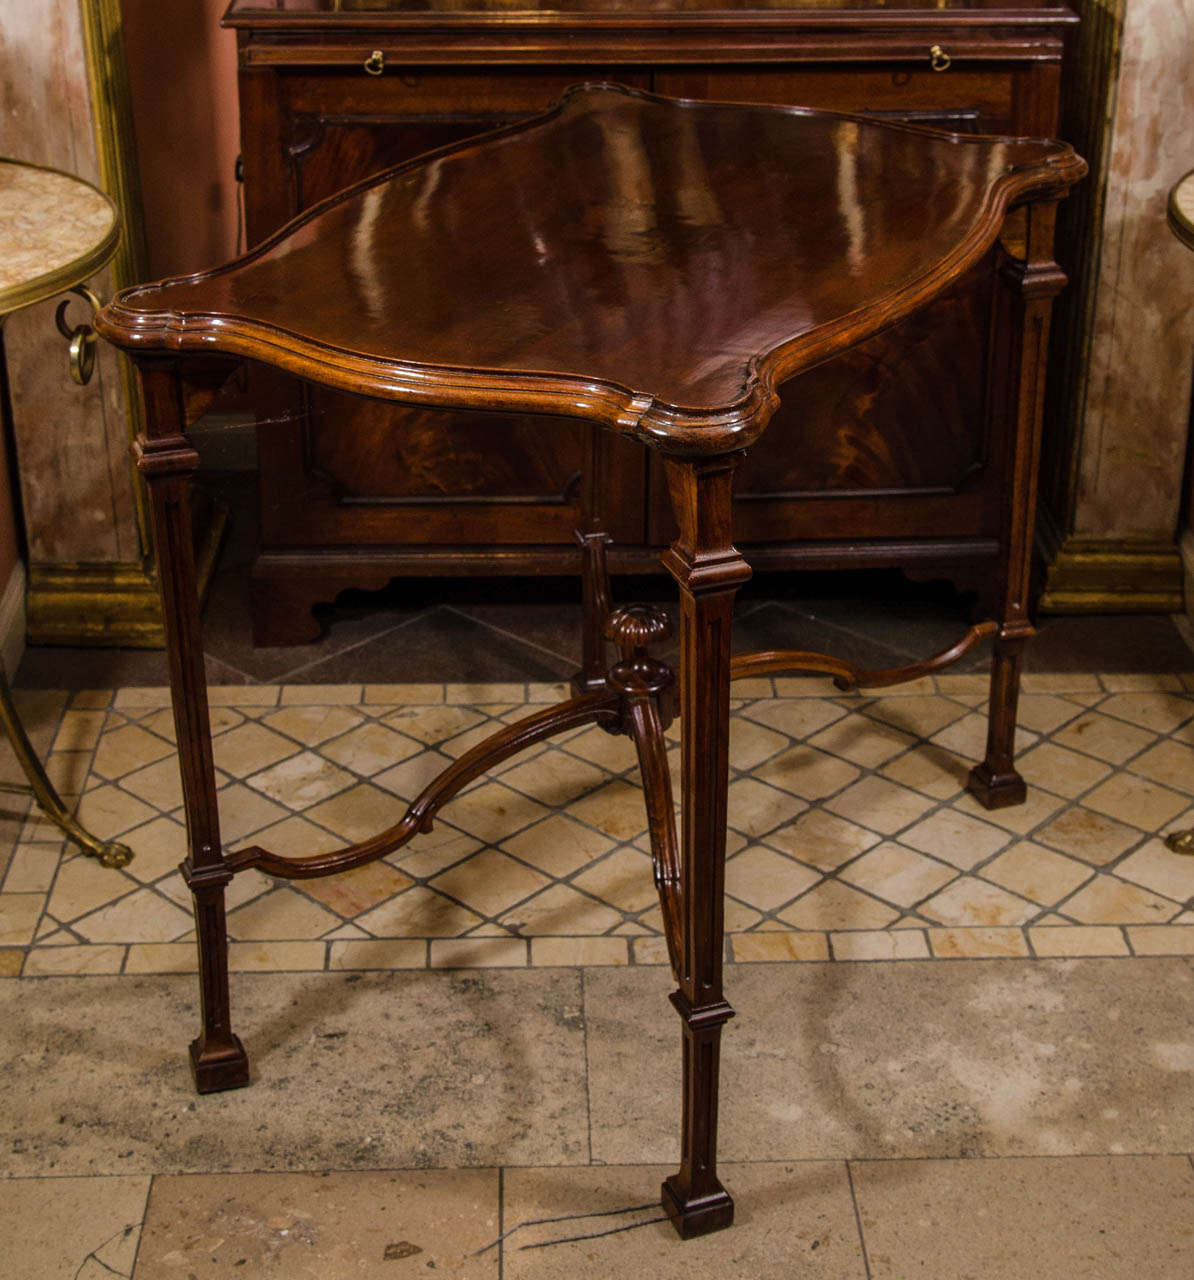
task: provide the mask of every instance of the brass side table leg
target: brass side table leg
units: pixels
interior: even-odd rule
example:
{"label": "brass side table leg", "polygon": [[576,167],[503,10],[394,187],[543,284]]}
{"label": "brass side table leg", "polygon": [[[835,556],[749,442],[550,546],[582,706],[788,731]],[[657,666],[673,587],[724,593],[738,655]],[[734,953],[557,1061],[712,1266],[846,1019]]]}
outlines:
{"label": "brass side table leg", "polygon": [[84,854],[97,858],[104,867],[121,868],[132,860],[133,854],[128,846],[115,840],[105,841],[86,831],[67,809],[47,775],[29,740],[14,703],[6,674],[0,664],[0,724],[8,738],[18,762],[29,781],[28,787],[17,784],[0,784],[0,791],[32,796],[42,813]]}

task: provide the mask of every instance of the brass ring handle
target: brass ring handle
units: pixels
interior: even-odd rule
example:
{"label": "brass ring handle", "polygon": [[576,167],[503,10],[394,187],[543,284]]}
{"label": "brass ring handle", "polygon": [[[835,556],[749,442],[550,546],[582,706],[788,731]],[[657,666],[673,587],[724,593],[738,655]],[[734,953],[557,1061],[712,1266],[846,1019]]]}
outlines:
{"label": "brass ring handle", "polygon": [[375,49],[364,61],[363,66],[366,73],[372,75],[377,76],[383,73],[385,62],[385,55],[383,50]]}
{"label": "brass ring handle", "polygon": [[952,62],[951,56],[939,45],[934,44],[929,51],[929,58],[931,67],[934,71],[941,72],[949,68]]}
{"label": "brass ring handle", "polygon": [[[72,301],[68,296],[56,309],[55,322],[59,331],[68,342],[70,376],[75,383],[81,386],[89,382],[93,372],[95,359],[96,335],[90,324],[83,324],[72,327],[67,324],[65,314]],[[90,306],[92,317],[99,310],[102,304],[93,292],[85,286],[80,285],[70,291],[83,299]]]}

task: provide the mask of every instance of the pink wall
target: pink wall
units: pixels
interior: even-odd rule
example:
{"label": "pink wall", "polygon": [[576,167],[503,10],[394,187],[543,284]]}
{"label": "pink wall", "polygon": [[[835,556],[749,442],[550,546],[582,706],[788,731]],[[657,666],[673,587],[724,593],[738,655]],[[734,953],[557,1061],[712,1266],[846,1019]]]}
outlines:
{"label": "pink wall", "polygon": [[228,0],[174,0],[166,6],[158,0],[122,0],[125,40],[145,214],[150,274],[154,277],[198,270],[221,263],[236,249],[237,201],[234,167],[239,145],[235,34],[218,26]]}

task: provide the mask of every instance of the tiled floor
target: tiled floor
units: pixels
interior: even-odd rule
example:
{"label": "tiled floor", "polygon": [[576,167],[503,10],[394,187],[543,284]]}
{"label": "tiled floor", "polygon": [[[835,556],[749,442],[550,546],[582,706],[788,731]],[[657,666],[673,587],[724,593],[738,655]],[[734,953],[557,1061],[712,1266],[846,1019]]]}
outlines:
{"label": "tiled floor", "polygon": [[[809,1276],[928,1280],[1188,1276],[1194,1199],[1194,860],[1167,851],[1159,835],[1194,819],[1194,659],[1171,619],[1057,620],[1045,626],[1021,709],[1021,761],[1031,789],[1027,805],[987,814],[960,790],[985,732],[980,664],[881,696],[844,697],[822,680],[775,679],[736,685],[727,903],[727,993],[740,1014],[726,1031],[722,1153],[739,1214],[733,1231],[681,1245],[658,1216],[658,1180],[675,1159],[679,1045],[630,743],[587,729],[510,762],[445,808],[434,832],[374,865],[335,879],[283,883],[245,872],[230,889],[235,1021],[253,1060],[253,1088],[196,1099],[182,1052],[196,1022],[190,914],[176,866],[184,835],[160,655],[30,653],[21,704],[53,776],[92,827],[128,840],[138,856],[120,873],[70,853],[18,800],[5,799],[0,864],[0,1125],[7,1154],[0,1237],[24,1280],[451,1275],[486,1277]],[[573,601],[423,597],[385,612],[340,613],[320,646],[253,652],[234,605],[244,578],[232,566],[209,606],[216,752],[226,842],[317,853],[391,823],[430,775],[492,728],[549,699],[576,662]],[[962,611],[947,593],[871,580],[871,597],[758,595],[743,602],[741,646],[800,643],[882,666],[941,647],[957,635]]]}

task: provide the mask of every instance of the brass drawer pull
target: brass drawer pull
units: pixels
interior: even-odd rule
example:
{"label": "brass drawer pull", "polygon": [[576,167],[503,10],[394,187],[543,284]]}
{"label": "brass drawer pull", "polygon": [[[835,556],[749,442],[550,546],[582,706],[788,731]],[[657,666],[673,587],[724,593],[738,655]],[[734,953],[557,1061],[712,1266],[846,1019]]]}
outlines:
{"label": "brass drawer pull", "polygon": [[384,51],[376,49],[364,60],[363,67],[367,74],[377,76],[383,73],[385,62],[385,56]]}
{"label": "brass drawer pull", "polygon": [[952,59],[949,54],[945,52],[941,46],[935,44],[930,48],[929,53],[930,65],[934,71],[941,72],[949,68],[952,62]]}

